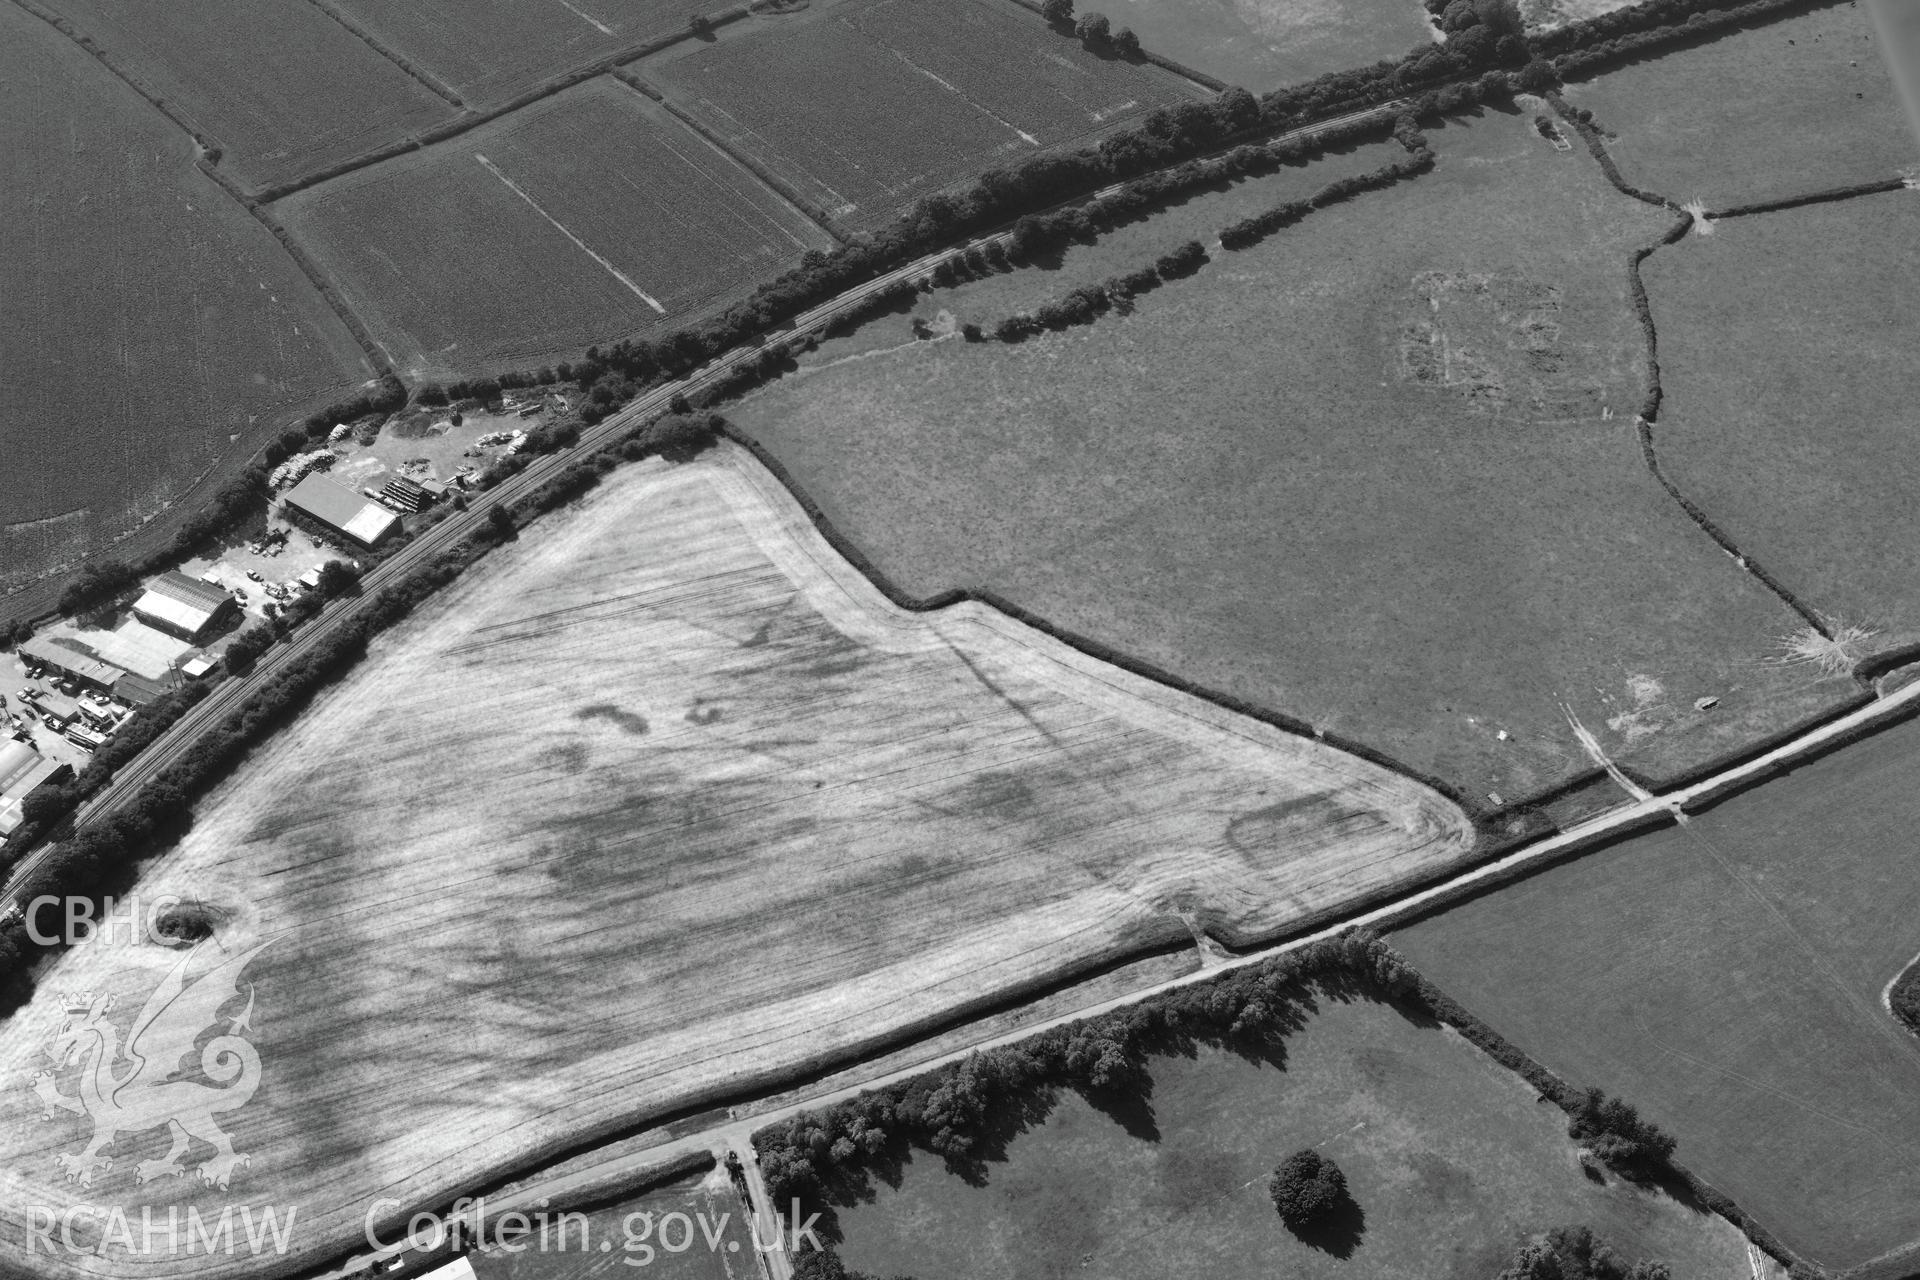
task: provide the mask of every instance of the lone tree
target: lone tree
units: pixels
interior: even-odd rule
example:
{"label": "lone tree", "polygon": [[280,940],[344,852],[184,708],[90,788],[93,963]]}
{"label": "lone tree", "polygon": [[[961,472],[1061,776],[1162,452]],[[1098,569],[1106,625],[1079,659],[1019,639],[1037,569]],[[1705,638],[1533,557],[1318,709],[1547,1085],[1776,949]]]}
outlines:
{"label": "lone tree", "polygon": [[1111,43],[1113,50],[1123,57],[1131,59],[1140,58],[1142,51],[1138,36],[1128,27],[1121,27],[1112,34]]}
{"label": "lone tree", "polygon": [[1079,18],[1075,25],[1075,34],[1085,44],[1095,47],[1103,47],[1108,44],[1111,36],[1110,22],[1105,15],[1095,12],[1089,12]]}
{"label": "lone tree", "polygon": [[1068,25],[1073,19],[1073,0],[1043,0],[1041,12],[1047,22],[1057,25]]}
{"label": "lone tree", "polygon": [[1304,1149],[1289,1157],[1275,1169],[1269,1192],[1283,1223],[1296,1233],[1326,1224],[1348,1197],[1345,1175],[1330,1159],[1312,1149]]}

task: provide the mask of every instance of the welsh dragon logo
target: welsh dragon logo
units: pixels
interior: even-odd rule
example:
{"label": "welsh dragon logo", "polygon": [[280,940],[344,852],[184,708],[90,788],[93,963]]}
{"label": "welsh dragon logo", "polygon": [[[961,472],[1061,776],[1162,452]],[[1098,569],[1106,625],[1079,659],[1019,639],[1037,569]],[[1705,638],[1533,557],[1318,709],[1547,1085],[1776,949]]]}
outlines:
{"label": "welsh dragon logo", "polygon": [[61,1072],[79,1064],[77,1093],[61,1093],[53,1071],[36,1072],[32,1085],[53,1118],[56,1109],[91,1118],[95,1131],[83,1150],[55,1157],[68,1181],[91,1187],[95,1173],[110,1170],[114,1161],[104,1153],[121,1134],[138,1134],[164,1125],[171,1130],[172,1146],[163,1158],[139,1161],[134,1170],[137,1182],[188,1172],[182,1161],[195,1139],[214,1147],[214,1155],[197,1166],[198,1177],[211,1186],[226,1190],[236,1167],[250,1163],[249,1155],[237,1151],[215,1118],[247,1104],[262,1077],[259,1055],[242,1033],[252,1029],[253,991],[248,983],[246,1007],[199,1050],[200,1072],[214,1084],[177,1077],[200,1036],[220,1022],[219,1010],[238,997],[240,972],[272,939],[227,958],[189,985],[186,969],[203,948],[195,947],[176,964],[145,1002],[121,1045],[117,1028],[106,1018],[115,1003],[112,995],[78,992],[66,998],[66,1018],[45,1051]]}

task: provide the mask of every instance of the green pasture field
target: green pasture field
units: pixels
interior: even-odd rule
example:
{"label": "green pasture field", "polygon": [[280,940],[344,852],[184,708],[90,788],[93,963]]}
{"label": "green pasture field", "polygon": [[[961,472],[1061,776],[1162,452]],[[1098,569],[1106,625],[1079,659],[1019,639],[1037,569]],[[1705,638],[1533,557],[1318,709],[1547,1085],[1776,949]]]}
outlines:
{"label": "green pasture field", "polygon": [[0,11],[0,109],[15,126],[0,187],[0,221],[8,251],[0,255],[0,401],[6,405],[4,465],[0,465],[0,592],[105,546],[145,519],[167,526],[166,505],[210,472],[219,478],[297,416],[351,391],[371,373],[352,338],[271,235],[192,164],[193,143],[169,121],[53,28],[10,4]]}
{"label": "green pasture field", "polygon": [[1796,591],[1817,602],[1842,627],[1864,628],[1849,648],[1857,654],[1920,640],[1920,571],[1911,550],[1920,538],[1920,512],[1913,501],[1920,469],[1912,451],[1920,357],[1920,194],[1899,191],[1727,221],[1654,255],[1643,268],[1659,331],[1665,397],[1657,437],[1668,473],[1745,548]]}
{"label": "green pasture field", "polygon": [[[486,1228],[490,1248],[468,1254],[478,1280],[588,1280],[625,1274],[670,1280],[759,1280],[762,1274],[752,1240],[750,1215],[722,1169],[705,1175],[681,1179],[585,1213],[584,1241],[578,1220],[568,1222],[563,1242],[557,1222],[568,1206],[558,1205],[549,1211],[554,1221],[544,1241],[537,1231],[496,1244],[495,1227]],[[676,1214],[687,1220],[686,1229],[677,1221],[667,1226],[664,1247],[659,1232],[661,1222]]]}
{"label": "green pasture field", "polygon": [[[1625,256],[1662,233],[1670,218],[1615,193],[1584,151],[1555,151],[1522,115],[1494,114],[1436,131],[1437,172],[1320,212],[1245,252],[1220,251],[1197,275],[1141,297],[1132,313],[1018,344],[910,341],[902,316],[886,316],[804,358],[802,368],[729,412],[779,457],[843,532],[905,591],[924,596],[955,586],[989,587],[1041,616],[1186,677],[1359,741],[1482,797],[1512,799],[1589,768],[1560,707],[1566,702],[1620,759],[1656,774],[1694,763],[1832,703],[1849,685],[1768,662],[1800,621],[1697,530],[1646,474],[1631,423],[1642,393],[1643,344],[1626,290]],[[982,324],[1165,251],[1169,237],[1152,221],[1125,228],[1093,254],[1069,251],[1061,271],[1029,270],[923,296],[917,313]],[[1246,214],[1249,188],[1191,198],[1174,215],[1192,235]],[[1312,169],[1275,178],[1284,199],[1322,185]],[[1703,695],[1721,699],[1710,715],[1693,709]]]}
{"label": "green pasture field", "polygon": [[290,180],[441,122],[454,114],[454,108],[305,0],[169,0],[163,7],[135,0],[46,0],[46,6],[98,43],[125,69],[224,149],[221,163],[252,189]]}
{"label": "green pasture field", "polygon": [[1132,0],[1080,0],[1078,10],[1105,12],[1115,27],[1132,27],[1146,50],[1257,93],[1398,57],[1432,39],[1428,17],[1419,0],[1352,0],[1337,4],[1322,0]]}
{"label": "green pasture field", "polygon": [[521,0],[459,0],[455,3],[401,5],[370,0],[330,0],[341,11],[384,46],[436,76],[471,106],[484,108],[500,104],[546,80],[652,39],[687,29],[689,14],[698,8],[663,0],[570,0],[564,5],[533,5]]}
{"label": "green pasture field", "polygon": [[729,26],[710,44],[682,44],[643,64],[643,75],[733,148],[750,156],[837,220],[862,228],[883,222],[912,200],[969,179],[990,165],[1011,167],[1049,148],[1081,144],[1156,107],[1211,95],[1192,82],[1156,67],[1097,55],[1008,0],[848,0]]}
{"label": "green pasture field", "polygon": [[1599,851],[1402,930],[1392,941],[1431,979],[1523,1049],[1566,1078],[1619,1092],[1678,1137],[1681,1162],[1731,1196],[1791,1246],[1834,1268],[1859,1264],[1920,1234],[1920,1042],[1897,1024],[1882,1002],[1883,989],[1920,947],[1920,881],[1912,873],[1920,761],[1920,724],[1908,723],[1814,763],[1694,818],[1686,829],[1667,829]]}
{"label": "green pasture field", "polygon": [[1920,163],[1920,146],[1909,131],[1867,7],[1854,0],[1769,23],[1618,68],[1566,89],[1570,103],[1593,110],[1595,122],[1613,138],[1608,145],[1628,182],[1685,204],[1697,199],[1719,208],[1890,177]]}
{"label": "green pasture field", "polygon": [[734,162],[636,91],[615,80],[600,77],[432,149],[412,153],[296,194],[275,209],[358,311],[407,377],[447,377],[576,357],[588,346],[657,327],[678,327],[791,265],[807,250],[831,247],[831,238]]}
{"label": "green pasture field", "polygon": [[[1386,1004],[1322,995],[1318,1012],[1259,1061],[1213,1049],[1152,1059],[1152,1099],[1137,1112],[1108,1115],[1068,1092],[1022,1125],[977,1183],[945,1171],[937,1157],[915,1152],[895,1186],[880,1185],[871,1201],[836,1209],[840,1255],[851,1270],[929,1280],[1049,1280],[1088,1276],[1310,1280],[1354,1275],[1376,1280],[1491,1280],[1527,1238],[1557,1226],[1586,1223],[1629,1258],[1656,1257],[1690,1280],[1747,1280],[1744,1238],[1724,1220],[1612,1177],[1583,1173],[1561,1112],[1450,1030],[1412,1023]],[[1265,1178],[1284,1156],[1309,1145],[1335,1159],[1364,1218],[1357,1233],[1330,1249],[1304,1244],[1285,1230],[1268,1197]]]}

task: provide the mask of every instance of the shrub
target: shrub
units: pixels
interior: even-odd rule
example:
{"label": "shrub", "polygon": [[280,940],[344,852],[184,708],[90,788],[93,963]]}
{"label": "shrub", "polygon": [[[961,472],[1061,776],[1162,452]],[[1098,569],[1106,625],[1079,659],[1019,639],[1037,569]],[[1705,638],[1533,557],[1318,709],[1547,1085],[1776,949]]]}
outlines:
{"label": "shrub", "polygon": [[1173,251],[1160,257],[1155,263],[1156,271],[1162,279],[1171,280],[1193,274],[1208,260],[1203,246],[1196,240],[1190,240]]}
{"label": "shrub", "polygon": [[1331,1159],[1312,1149],[1304,1149],[1291,1155],[1276,1168],[1270,1186],[1270,1196],[1284,1224],[1292,1231],[1301,1232],[1325,1224],[1349,1198],[1344,1174]]}
{"label": "shrub", "polygon": [[1569,1136],[1580,1142],[1597,1157],[1620,1172],[1635,1176],[1646,1176],[1658,1173],[1667,1168],[1677,1140],[1638,1115],[1634,1107],[1620,1099],[1607,1097],[1599,1088],[1589,1088],[1574,1109],[1569,1122]]}
{"label": "shrub", "polygon": [[1554,1229],[1541,1241],[1529,1242],[1517,1252],[1512,1263],[1500,1273],[1499,1280],[1669,1280],[1670,1272],[1664,1263],[1645,1260],[1629,1264],[1611,1247],[1597,1239],[1587,1226],[1568,1226]]}

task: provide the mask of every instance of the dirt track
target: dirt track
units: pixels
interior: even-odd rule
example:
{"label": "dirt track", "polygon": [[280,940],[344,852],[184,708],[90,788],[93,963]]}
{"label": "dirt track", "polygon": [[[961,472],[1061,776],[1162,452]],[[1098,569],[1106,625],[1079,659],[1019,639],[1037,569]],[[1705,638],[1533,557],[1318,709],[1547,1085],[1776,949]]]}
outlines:
{"label": "dirt track", "polygon": [[309,1267],[353,1247],[374,1197],[428,1204],[564,1146],[717,1093],[735,1093],[978,1003],[1200,927],[1245,944],[1466,857],[1473,833],[1450,803],[1388,771],[1115,670],[977,604],[920,616],[896,609],[824,544],[783,488],[731,448],[699,465],[633,468],[578,510],[531,531],[378,646],[370,660],[202,808],[195,831],[142,881],[142,893],[196,892],[233,909],[226,946],[279,937],[250,969],[263,1085],[227,1127],[251,1160],[226,1196],[174,1178],[135,1187],[132,1166],[165,1150],[160,1130],[121,1138],[113,1167],[87,1188],[61,1183],[54,1155],[78,1149],[89,1128],[79,1116],[46,1120],[27,1082],[69,987],[116,991],[120,1032],[175,955],[157,947],[77,947],[0,1035],[0,1058],[21,1085],[0,1095],[0,1160],[8,1204],[145,1206],[299,1203],[302,1224],[285,1259],[59,1259],[49,1274],[248,1274]]}

